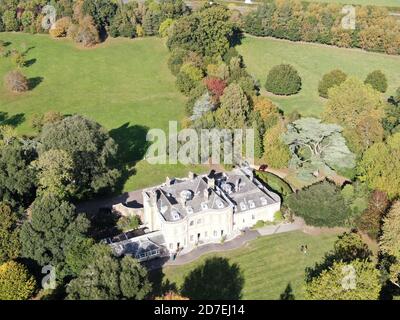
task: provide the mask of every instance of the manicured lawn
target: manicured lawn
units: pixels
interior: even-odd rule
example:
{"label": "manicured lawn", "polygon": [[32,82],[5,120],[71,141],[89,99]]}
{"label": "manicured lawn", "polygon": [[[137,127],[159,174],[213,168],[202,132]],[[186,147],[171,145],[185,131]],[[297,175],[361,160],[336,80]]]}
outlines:
{"label": "manicured lawn", "polygon": [[[192,270],[203,263],[208,258],[216,256],[227,258],[231,264],[237,263],[244,276],[244,286],[242,290],[242,299],[279,299],[281,294],[290,283],[296,299],[300,299],[304,298],[304,284],[305,268],[312,266],[321,260],[326,252],[332,249],[333,243],[336,239],[336,235],[326,234],[315,236],[308,235],[300,231],[292,232],[263,237],[257,239],[248,243],[242,248],[222,253],[205,255],[194,262],[186,265],[175,267],[167,267],[163,269],[164,275],[164,281],[169,281],[176,284],[178,288],[181,286],[186,275]],[[307,243],[308,249],[307,255],[301,252],[300,246]],[[225,285],[221,282],[221,286]]]}
{"label": "manicured lawn", "polygon": [[296,43],[266,38],[258,38],[247,36],[243,41],[242,45],[238,47],[238,51],[244,56],[244,60],[250,73],[254,75],[260,82],[263,88],[269,69],[276,64],[285,63],[292,64],[298,71],[302,79],[303,84],[302,89],[298,94],[287,97],[272,97],[272,100],[276,102],[283,110],[289,112],[297,109],[302,115],[317,115],[322,112],[325,101],[318,96],[317,90],[319,81],[326,72],[338,68],[350,75],[356,76],[364,80],[367,74],[372,71],[378,69],[382,70],[388,78],[389,88],[385,96],[393,94],[396,88],[400,86],[400,56],[392,56],[376,53],[364,52],[359,50],[338,48],[313,44]]}
{"label": "manicured lawn", "polygon": [[[30,66],[21,69],[26,76],[37,83],[33,90],[23,94],[9,94],[2,84],[5,73],[13,68],[9,58],[0,58],[0,111],[8,113],[9,117],[19,114],[22,122],[17,124],[17,129],[20,134],[33,134],[30,121],[33,114],[52,110],[67,114],[78,113],[97,121],[110,131],[125,152],[124,156],[127,162],[134,162],[141,159],[143,155],[131,150],[138,150],[144,142],[147,130],[151,128],[167,129],[169,120],[181,120],[184,114],[184,106],[185,98],[175,89],[175,79],[167,67],[168,50],[160,38],[147,38],[135,40],[123,39],[109,39],[104,43],[93,49],[78,49],[69,39],[55,40],[46,35],[32,35],[20,33],[0,33],[0,40],[12,43],[7,47],[22,50],[29,49],[27,56]],[[163,181],[166,176],[186,175],[188,169],[181,165],[176,166],[158,165],[156,169],[147,163],[140,162],[136,167],[136,174],[127,181],[124,190],[131,190]]]}

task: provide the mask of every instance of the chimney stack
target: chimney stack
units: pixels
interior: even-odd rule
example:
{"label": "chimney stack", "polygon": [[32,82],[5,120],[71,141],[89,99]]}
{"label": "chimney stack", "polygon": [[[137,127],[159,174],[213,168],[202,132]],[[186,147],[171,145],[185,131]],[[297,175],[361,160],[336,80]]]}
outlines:
{"label": "chimney stack", "polygon": [[208,188],[205,188],[203,192],[204,192],[204,199],[208,201],[209,197],[209,192]]}
{"label": "chimney stack", "polygon": [[215,188],[215,179],[213,178],[208,178],[207,181],[207,185],[208,183],[207,187],[213,189]]}

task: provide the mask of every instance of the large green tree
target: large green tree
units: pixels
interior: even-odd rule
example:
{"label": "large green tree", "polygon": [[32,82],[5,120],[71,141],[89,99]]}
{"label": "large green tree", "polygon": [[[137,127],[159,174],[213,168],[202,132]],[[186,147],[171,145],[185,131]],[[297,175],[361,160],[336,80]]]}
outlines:
{"label": "large green tree", "polygon": [[400,196],[400,133],[396,133],[388,138],[386,142],[378,142],[371,146],[364,154],[358,166],[359,177],[361,181],[366,181],[371,189],[378,189],[387,193],[390,198],[394,198]]}
{"label": "large green tree", "polygon": [[303,218],[308,225],[323,227],[323,226],[330,227],[343,226],[350,215],[350,211],[341,193],[339,188],[332,183],[325,181],[312,185],[295,193],[290,194],[287,198],[287,204],[293,213]]}
{"label": "large green tree", "polygon": [[245,127],[247,117],[250,111],[250,106],[247,98],[244,92],[240,86],[236,83],[232,83],[224,90],[224,94],[220,97],[221,104],[220,108],[216,112],[216,117],[220,128],[232,129],[240,129]]}
{"label": "large green tree", "polygon": [[72,182],[76,197],[82,197],[85,195],[113,188],[120,175],[117,165],[117,146],[113,139],[109,136],[108,132],[97,123],[81,116],[76,115],[68,117],[59,122],[45,125],[39,137],[39,155],[41,156],[47,151],[52,150],[63,150],[72,158],[73,164]]}
{"label": "large green tree", "polygon": [[340,262],[335,262],[332,266],[325,270],[316,278],[306,284],[306,298],[313,300],[378,300],[381,288],[378,270],[375,267],[374,263],[366,260],[354,260],[350,263]]}
{"label": "large green tree", "polygon": [[205,56],[224,55],[234,40],[236,29],[229,19],[230,15],[229,10],[219,5],[207,5],[189,16],[184,16],[175,23],[172,29],[167,43],[170,49],[179,47],[198,52]]}
{"label": "large green tree", "polygon": [[99,300],[132,299],[139,300],[143,299],[151,292],[151,285],[149,281],[146,269],[134,258],[126,256],[121,259],[113,255],[110,248],[104,245],[96,245],[92,261],[82,270],[77,278],[71,281],[67,287],[68,299],[75,300]]}
{"label": "large green tree", "polygon": [[35,179],[34,171],[30,165],[35,156],[35,151],[29,140],[23,141],[21,142],[16,139],[11,139],[7,144],[0,146],[0,200],[8,201],[13,205],[27,205],[34,195]]}
{"label": "large green tree", "polygon": [[78,214],[73,205],[65,201],[54,195],[46,194],[35,199],[31,207],[31,216],[22,226],[20,234],[23,256],[33,259],[40,265],[50,264],[58,268],[63,276],[66,255],[70,247],[84,238],[90,223],[83,214]]}

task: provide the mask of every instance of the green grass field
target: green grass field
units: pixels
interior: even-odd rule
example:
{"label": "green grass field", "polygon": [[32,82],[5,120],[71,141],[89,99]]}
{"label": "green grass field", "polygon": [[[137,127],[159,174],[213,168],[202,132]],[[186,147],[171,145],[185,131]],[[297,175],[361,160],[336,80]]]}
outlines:
{"label": "green grass field", "polygon": [[[244,279],[244,286],[242,290],[242,299],[279,299],[281,295],[289,284],[292,288],[295,299],[304,299],[304,286],[305,268],[314,266],[315,262],[320,262],[326,252],[332,249],[333,243],[337,236],[327,234],[316,236],[308,235],[300,231],[295,231],[289,233],[279,234],[271,236],[261,237],[246,244],[243,248],[216,254],[209,254],[204,256],[192,263],[186,265],[175,267],[165,267],[163,271],[165,275],[163,281],[173,283],[179,288],[182,284],[186,275],[192,270],[203,263],[207,258],[215,256],[223,257],[228,259],[230,263],[237,263],[243,273]],[[299,249],[302,244],[307,244],[308,248],[307,254],[302,253]]]}
{"label": "green grass field", "polygon": [[[30,79],[38,83],[33,90],[22,94],[10,94],[3,86],[3,76],[13,68],[10,58],[0,58],[0,112],[6,112],[10,117],[19,113],[24,121],[17,126],[19,134],[30,134],[34,132],[29,122],[33,114],[52,110],[67,114],[81,114],[97,121],[119,137],[118,141],[121,148],[126,148],[125,144],[139,144],[144,142],[135,140],[144,140],[147,129],[152,128],[168,129],[168,120],[181,120],[184,115],[184,96],[179,93],[175,86],[175,78],[167,67],[168,50],[160,38],[147,38],[135,40],[123,39],[110,39],[96,48],[84,49],[77,48],[74,43],[66,39],[54,40],[47,35],[32,35],[20,33],[0,33],[0,39],[11,43],[7,48],[14,48],[22,51],[29,49],[27,56],[30,66],[22,69],[23,73]],[[136,167],[136,174],[125,183],[125,190],[131,190],[163,181],[166,175],[173,176],[185,176],[188,169],[182,165],[158,165],[156,169],[143,160]],[[137,159],[137,155],[126,154],[127,158]],[[192,171],[202,170],[198,167]]]}
{"label": "green grass field", "polygon": [[263,88],[269,69],[276,64],[285,63],[292,64],[298,71],[302,79],[303,84],[302,89],[298,94],[287,97],[272,97],[272,100],[276,102],[283,110],[289,112],[297,109],[302,115],[317,115],[322,112],[325,101],[319,97],[317,89],[319,81],[325,73],[333,69],[338,68],[350,75],[356,76],[363,80],[369,72],[378,69],[382,70],[388,78],[389,88],[385,96],[393,94],[396,88],[400,86],[400,57],[375,53],[365,52],[355,49],[348,49],[325,46],[314,44],[296,43],[266,38],[257,38],[248,36],[243,41],[242,45],[238,47],[238,51],[244,56],[244,61],[248,68],[248,71],[258,79]]}

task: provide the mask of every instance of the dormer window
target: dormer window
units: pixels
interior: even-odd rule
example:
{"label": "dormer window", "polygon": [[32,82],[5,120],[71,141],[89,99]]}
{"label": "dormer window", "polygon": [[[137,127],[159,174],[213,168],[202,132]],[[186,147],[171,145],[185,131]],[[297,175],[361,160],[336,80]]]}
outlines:
{"label": "dormer window", "polygon": [[221,200],[220,199],[216,199],[216,203],[217,207],[221,209],[222,208],[224,208],[224,206]]}
{"label": "dormer window", "polygon": [[264,206],[267,205],[267,201],[266,198],[262,197],[259,199],[261,200],[261,204]]}
{"label": "dormer window", "polygon": [[249,200],[248,203],[249,203],[249,207],[252,209],[255,208],[255,204],[253,200]]}
{"label": "dormer window", "polygon": [[240,207],[242,211],[245,211],[247,208],[245,203],[244,202],[240,202]]}
{"label": "dormer window", "polygon": [[179,213],[175,210],[174,209],[171,213],[172,217],[172,220],[175,221],[180,219],[180,217]]}
{"label": "dormer window", "polygon": [[189,214],[193,213],[193,208],[191,206],[187,206],[186,209],[187,213]]}

